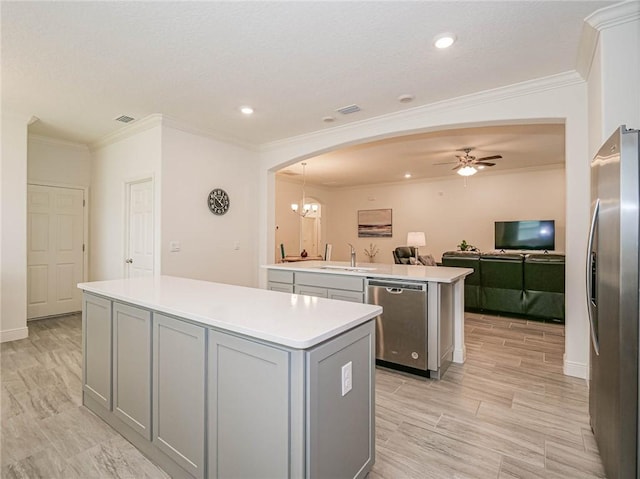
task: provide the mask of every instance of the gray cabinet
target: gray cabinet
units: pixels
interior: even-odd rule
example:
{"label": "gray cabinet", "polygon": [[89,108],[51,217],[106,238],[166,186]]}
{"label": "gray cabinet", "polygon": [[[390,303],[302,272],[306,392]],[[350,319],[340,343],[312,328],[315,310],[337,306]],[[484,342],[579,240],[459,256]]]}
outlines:
{"label": "gray cabinet", "polygon": [[311,296],[361,303],[364,303],[364,278],[357,276],[353,276],[325,273],[319,273],[299,272],[276,270],[268,270],[268,289],[272,290]]}
{"label": "gray cabinet", "polygon": [[287,284],[269,281],[267,289],[274,291],[282,292],[287,293],[294,293],[294,288],[292,284]]}
{"label": "gray cabinet", "polygon": [[151,312],[119,303],[113,303],[113,411],[116,416],[147,439],[151,441]]}
{"label": "gray cabinet", "polygon": [[208,478],[289,478],[289,352],[250,340],[211,330],[209,336],[208,374],[209,396],[216,405],[209,410],[209,463]]}
{"label": "gray cabinet", "polygon": [[[292,478],[305,477],[313,479],[336,477],[364,478],[375,460],[374,407],[375,348],[374,321],[370,321],[309,351],[294,351],[213,330],[209,331],[208,364],[209,427],[208,478]],[[343,368],[348,365],[352,368],[349,377],[352,389],[343,394]]]}
{"label": "gray cabinet", "polygon": [[204,478],[205,452],[205,328],[190,323],[155,313],[153,321],[153,442],[163,452],[196,478]]}
{"label": "gray cabinet", "polygon": [[111,301],[94,295],[85,294],[83,298],[83,312],[82,316],[83,330],[83,391],[104,408],[110,411],[112,403],[111,373],[112,351],[112,334]]}
{"label": "gray cabinet", "polygon": [[[309,410],[306,419],[307,450],[309,459],[307,477],[320,479],[342,477],[364,478],[375,460],[374,418],[375,346],[374,323],[370,322],[307,352],[307,393]],[[351,390],[345,392],[343,385],[345,367],[350,367]]]}
{"label": "gray cabinet", "polygon": [[[224,331],[85,293],[83,309],[83,340],[84,348],[83,379],[84,391],[83,404],[107,422],[173,477],[222,479],[364,477],[373,463],[374,433],[373,371],[375,353],[374,322],[370,321],[310,350],[299,350]],[[351,364],[352,390],[342,395],[343,366]]]}
{"label": "gray cabinet", "polygon": [[327,298],[332,299],[360,303],[364,302],[364,292],[331,289],[327,289]]}
{"label": "gray cabinet", "polygon": [[268,289],[270,290],[288,293],[294,293],[293,282],[293,272],[284,271],[276,270],[268,270]]}
{"label": "gray cabinet", "polygon": [[328,293],[327,288],[320,287],[307,285],[302,285],[294,284],[294,293],[309,296],[319,297],[326,298],[328,297]]}

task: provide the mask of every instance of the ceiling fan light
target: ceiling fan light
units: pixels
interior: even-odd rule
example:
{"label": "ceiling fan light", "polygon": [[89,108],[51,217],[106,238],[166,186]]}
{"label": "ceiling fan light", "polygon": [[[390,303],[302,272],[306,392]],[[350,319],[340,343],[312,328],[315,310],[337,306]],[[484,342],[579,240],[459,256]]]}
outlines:
{"label": "ceiling fan light", "polygon": [[439,49],[444,49],[450,47],[456,40],[456,35],[452,33],[442,33],[444,34],[437,35],[434,39],[434,46]]}
{"label": "ceiling fan light", "polygon": [[475,167],[469,166],[465,166],[465,167],[458,169],[457,173],[462,176],[466,176],[465,177],[474,175],[477,171]]}

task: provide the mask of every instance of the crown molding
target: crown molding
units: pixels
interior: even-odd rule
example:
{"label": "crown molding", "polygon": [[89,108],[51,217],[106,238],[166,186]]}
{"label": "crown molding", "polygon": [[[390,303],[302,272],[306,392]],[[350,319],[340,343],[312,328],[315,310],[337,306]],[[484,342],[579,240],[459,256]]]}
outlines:
{"label": "crown molding", "polygon": [[599,32],[586,22],[583,25],[580,42],[578,48],[578,52],[576,62],[576,69],[583,79],[588,80],[595,55],[599,36]]}
{"label": "crown molding", "polygon": [[89,152],[89,148],[86,144],[68,141],[45,136],[32,134],[28,134],[28,141],[37,143],[49,146],[61,147],[80,151]]}
{"label": "crown molding", "polygon": [[598,31],[617,26],[625,23],[640,20],[640,1],[636,0],[631,0],[612,5],[598,10],[587,17],[584,21]]}
{"label": "crown molding", "polygon": [[364,126],[380,126],[390,121],[406,121],[444,111],[469,108],[480,105],[532,94],[549,90],[562,88],[573,85],[584,83],[584,79],[575,71],[571,71],[522,82],[502,87],[487,90],[408,109],[352,123],[271,142],[260,145],[260,152],[267,152],[291,145],[302,143],[324,137],[332,133],[339,133],[359,130]]}
{"label": "crown molding", "polygon": [[145,131],[162,124],[162,114],[151,114],[141,119],[129,124],[118,130],[105,136],[89,145],[89,148],[92,152],[112,144],[123,140],[141,132]]}
{"label": "crown molding", "polygon": [[579,46],[576,64],[576,69],[585,80],[589,77],[599,38],[600,32],[606,29],[621,25],[627,23],[640,20],[640,1],[636,0],[632,0],[605,7],[596,11],[585,18]]}
{"label": "crown molding", "polygon": [[160,126],[167,127],[191,134],[235,145],[249,150],[258,151],[258,147],[253,144],[245,142],[233,137],[220,134],[219,133],[194,127],[180,120],[161,114],[151,114],[124,127],[112,133],[89,145],[90,150],[93,151],[123,140],[134,135],[155,127]]}
{"label": "crown molding", "polygon": [[167,127],[191,134],[208,138],[237,146],[254,151],[258,151],[258,146],[252,143],[248,143],[230,135],[224,135],[214,131],[194,127],[183,121],[163,115],[162,120],[162,124]]}

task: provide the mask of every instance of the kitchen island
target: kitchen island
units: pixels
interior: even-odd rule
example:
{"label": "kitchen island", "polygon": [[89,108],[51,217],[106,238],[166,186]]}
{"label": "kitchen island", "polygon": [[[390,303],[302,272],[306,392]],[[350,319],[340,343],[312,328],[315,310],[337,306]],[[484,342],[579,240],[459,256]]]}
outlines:
{"label": "kitchen island", "polygon": [[373,318],[381,312],[381,307],[325,300],[304,296],[279,294],[264,290],[165,276],[78,284],[83,291],[83,404],[122,434],[143,453],[174,477],[197,478],[232,478],[269,477],[287,478],[364,477],[374,464],[374,415],[375,335]]}
{"label": "kitchen island", "polygon": [[[277,291],[324,297],[361,303],[374,302],[367,287],[374,280],[393,280],[426,284],[426,319],[427,365],[429,377],[438,378],[445,372],[449,362],[461,363],[465,362],[466,352],[464,342],[464,277],[473,273],[473,269],[463,268],[371,263],[360,263],[353,267],[349,263],[343,262],[310,261],[302,263],[282,263],[264,266],[268,272],[268,289]],[[377,330],[379,350],[384,340],[384,324],[378,319]],[[410,352],[415,358],[419,353]]]}

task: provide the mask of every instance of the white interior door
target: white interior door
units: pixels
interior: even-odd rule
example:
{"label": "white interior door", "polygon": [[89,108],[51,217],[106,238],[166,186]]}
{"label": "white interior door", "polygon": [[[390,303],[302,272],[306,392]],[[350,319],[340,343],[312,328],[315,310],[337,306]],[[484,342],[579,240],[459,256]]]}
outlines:
{"label": "white interior door", "polygon": [[27,284],[27,315],[28,319],[68,313],[81,310],[81,293],[76,284],[83,281],[84,193],[82,189],[63,188],[47,186],[28,185]]}
{"label": "white interior door", "polygon": [[126,277],[152,276],[154,272],[154,245],[153,222],[153,183],[151,178],[143,181],[127,183],[127,222],[127,252],[125,262],[125,273]]}

